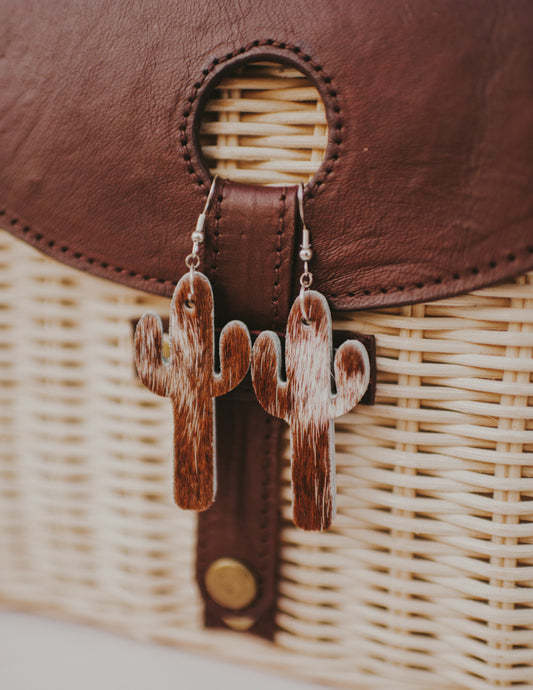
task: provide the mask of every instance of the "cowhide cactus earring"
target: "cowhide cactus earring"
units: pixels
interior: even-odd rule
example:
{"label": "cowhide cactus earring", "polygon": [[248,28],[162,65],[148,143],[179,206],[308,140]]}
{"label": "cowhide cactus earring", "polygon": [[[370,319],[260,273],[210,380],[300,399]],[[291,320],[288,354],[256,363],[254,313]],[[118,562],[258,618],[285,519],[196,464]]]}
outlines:
{"label": "cowhide cactus earring", "polygon": [[185,261],[189,271],[179,281],[173,294],[170,311],[169,332],[170,350],[168,358],[163,357],[163,329],[161,319],[157,314],[149,312],[143,315],[137,326],[135,337],[135,360],[139,378],[145,386],[157,395],[169,397],[172,401],[174,422],[174,494],[176,503],[183,508],[200,511],[209,508],[215,498],[216,482],[214,398],[228,392],[237,386],[244,377],[250,365],[251,349],[250,335],[245,325],[239,321],[232,321],[225,326],[220,335],[220,372],[214,372],[214,352],[215,340],[213,294],[209,279],[197,271],[200,263],[199,250],[204,240],[204,223],[215,189],[214,179],[208,198],[192,235],[193,249]]}
{"label": "cowhide cactus earring", "polygon": [[332,391],[332,329],[331,314],[326,299],[318,292],[310,289],[313,279],[308,265],[312,257],[309,231],[305,224],[303,209],[303,185],[298,190],[299,207],[302,224],[302,243],[299,255],[305,266],[300,279],[301,290],[290,311],[286,332],[285,360],[286,378],[281,377],[281,347],[279,338],[274,332],[266,331],[259,336],[254,346],[252,356],[252,376],[255,393],[259,402],[271,415],[282,418],[290,425],[293,519],[296,525],[306,530],[324,530],[330,526],[336,510],[336,499],[333,419],[346,413],[357,404],[365,392],[369,382],[370,370],[369,358],[363,345],[355,340],[348,340],[337,350],[334,360],[336,395]]}

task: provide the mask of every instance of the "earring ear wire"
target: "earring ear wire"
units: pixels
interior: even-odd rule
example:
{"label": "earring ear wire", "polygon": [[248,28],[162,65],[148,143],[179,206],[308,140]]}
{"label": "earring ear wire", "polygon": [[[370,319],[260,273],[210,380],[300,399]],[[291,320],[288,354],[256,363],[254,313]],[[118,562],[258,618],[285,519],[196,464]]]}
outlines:
{"label": "earring ear wire", "polygon": [[199,252],[201,244],[203,244],[205,237],[204,228],[206,217],[211,205],[216,186],[218,175],[215,175],[211,183],[211,185],[203,210],[199,215],[195,229],[191,234],[191,238],[193,245],[191,253],[186,257],[185,261],[186,265],[189,269],[190,281],[190,291],[188,296],[188,300],[192,300],[194,296],[194,271],[198,268],[200,263]]}
{"label": "earring ear wire", "polygon": [[299,212],[302,225],[302,242],[300,246],[299,257],[304,264],[304,269],[300,279],[300,303],[303,322],[308,324],[309,320],[305,305],[305,292],[311,287],[313,280],[313,276],[309,269],[309,263],[313,256],[313,251],[311,247],[310,234],[305,222],[303,201],[304,193],[304,184],[298,186],[297,196]]}

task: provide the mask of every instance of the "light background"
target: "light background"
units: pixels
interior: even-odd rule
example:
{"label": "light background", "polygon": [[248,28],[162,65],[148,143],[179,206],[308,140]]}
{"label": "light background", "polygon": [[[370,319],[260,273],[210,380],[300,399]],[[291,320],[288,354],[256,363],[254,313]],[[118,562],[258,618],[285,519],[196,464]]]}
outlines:
{"label": "light background", "polygon": [[205,690],[215,688],[219,690],[319,690],[324,687],[296,682],[245,667],[231,664],[172,648],[128,639],[83,625],[77,625],[16,612],[0,612],[0,690]]}

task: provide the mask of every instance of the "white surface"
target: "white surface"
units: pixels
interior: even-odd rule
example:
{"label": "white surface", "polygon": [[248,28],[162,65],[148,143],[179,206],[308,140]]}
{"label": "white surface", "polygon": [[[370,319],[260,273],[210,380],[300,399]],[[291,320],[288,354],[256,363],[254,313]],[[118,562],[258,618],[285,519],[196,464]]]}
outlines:
{"label": "white surface", "polygon": [[286,680],[260,672],[154,644],[134,641],[85,626],[70,624],[21,613],[0,612],[0,690],[114,690],[208,690],[308,690],[319,687]]}

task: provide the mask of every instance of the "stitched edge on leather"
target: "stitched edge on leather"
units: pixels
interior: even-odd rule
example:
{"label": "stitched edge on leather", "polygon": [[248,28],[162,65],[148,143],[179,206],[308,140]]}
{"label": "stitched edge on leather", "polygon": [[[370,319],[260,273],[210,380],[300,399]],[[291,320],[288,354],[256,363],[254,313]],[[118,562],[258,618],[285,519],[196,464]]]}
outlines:
{"label": "stitched edge on leather", "polygon": [[[334,299],[348,297],[370,297],[375,295],[399,292],[405,293],[405,302],[424,301],[430,298],[423,295],[418,299],[412,295],[418,291],[433,285],[438,286],[450,285],[467,277],[476,276],[480,278],[500,265],[505,262],[509,264],[514,263],[521,257],[533,257],[533,244],[525,246],[514,252],[509,253],[504,257],[493,259],[480,268],[474,266],[458,273],[454,273],[450,279],[434,278],[423,283],[416,283],[412,285],[395,285],[377,290],[372,290],[341,292],[324,292],[324,297]],[[163,279],[145,275],[117,266],[111,266],[106,262],[86,256],[80,252],[76,252],[65,245],[59,245],[53,240],[48,240],[43,234],[31,229],[29,225],[21,224],[17,216],[6,209],[0,209],[0,219],[8,215],[12,216],[7,220],[12,228],[19,228],[18,234],[22,239],[30,237],[35,246],[41,246],[44,252],[50,254],[52,249],[65,255],[69,255],[77,261],[87,265],[87,270],[94,266],[116,275],[124,275],[152,285],[156,283],[160,285],[173,287],[177,286],[177,281]],[[438,296],[430,299],[438,299]]]}
{"label": "stitched edge on leather", "polygon": [[277,238],[276,255],[276,263],[274,269],[273,298],[272,299],[274,322],[277,328],[280,324],[279,305],[279,296],[280,274],[282,259],[282,246],[283,236],[285,229],[286,197],[286,188],[284,187],[280,195],[280,207],[278,229],[276,234]]}
{"label": "stitched edge on leather", "polygon": [[[374,290],[338,292],[324,291],[325,297],[333,299],[349,297],[368,297],[381,294],[402,293],[405,297],[403,304],[427,301],[441,298],[445,293],[429,297],[423,294],[417,297],[416,293],[430,286],[444,287],[452,285],[458,281],[470,277],[477,277],[480,281],[479,287],[496,282],[505,278],[500,276],[482,284],[483,277],[503,263],[512,264],[518,261],[520,257],[530,258],[533,262],[533,244],[528,244],[521,248],[491,260],[481,267],[471,267],[452,275],[452,279],[433,278],[427,282],[409,285],[388,287]],[[95,266],[108,273],[137,279],[139,282],[146,283],[146,290],[158,294],[168,294],[160,290],[154,290],[154,284],[174,288],[177,282],[146,275],[120,267],[114,266],[91,257],[86,256],[80,252],[76,252],[66,245],[60,245],[53,240],[48,240],[43,234],[31,229],[28,225],[21,223],[18,217],[7,209],[0,209],[0,220],[9,215],[8,221],[13,233],[24,239],[30,238],[33,245],[39,247],[46,253],[60,261],[59,252],[64,255],[70,255],[77,263],[85,264],[88,271]],[[530,262],[524,267],[518,269],[514,275],[533,267]],[[374,305],[349,307],[353,309],[370,309]],[[119,280],[110,275],[109,279]]]}
{"label": "stitched edge on leather", "polygon": [[418,282],[413,284],[403,285],[397,285],[377,290],[351,291],[336,293],[328,291],[327,296],[333,299],[346,297],[371,296],[378,294],[389,294],[393,292],[404,292],[411,293],[417,290],[421,290],[430,286],[444,286],[451,285],[455,282],[474,276],[482,276],[495,269],[500,265],[505,262],[509,264],[515,263],[522,256],[533,256],[533,245],[527,245],[514,252],[508,252],[506,256],[498,259],[491,260],[480,267],[476,266],[453,273],[451,278],[445,279],[438,277],[425,282]]}
{"label": "stitched edge on leather", "polygon": [[222,215],[222,203],[224,199],[224,187],[227,181],[223,180],[221,184],[219,192],[216,199],[217,203],[215,213],[215,219],[213,235],[214,241],[213,246],[212,274],[211,279],[212,285],[215,287],[217,280],[218,256],[220,252],[219,246],[220,230],[220,222]]}
{"label": "stitched edge on leather", "polygon": [[[195,169],[195,158],[201,159],[200,148],[192,135],[188,137],[189,119],[209,76],[223,64],[238,57],[244,60],[249,55],[253,60],[255,48],[275,48],[287,52],[287,56],[295,66],[317,83],[321,97],[328,95],[324,102],[329,132],[326,154],[316,174],[306,186],[305,194],[307,198],[313,198],[333,170],[333,167],[340,156],[340,149],[343,139],[343,126],[337,90],[333,84],[333,80],[315,60],[297,46],[269,39],[265,40],[256,40],[219,58],[214,58],[208,67],[203,70],[201,78],[194,84],[194,90],[187,99],[188,104],[182,114],[182,121],[178,128],[181,133],[179,140],[184,151],[183,156],[187,171],[195,180],[197,185],[203,187],[208,194],[208,187],[201,173],[205,171]],[[272,53],[272,59],[279,63],[279,54]],[[192,145],[194,145],[196,157],[193,154]],[[291,58],[291,52],[297,59]]]}
{"label": "stitched edge on leather", "polygon": [[[8,221],[13,230],[18,229],[17,235],[22,239],[30,239],[33,245],[40,248],[43,252],[52,256],[58,260],[61,260],[60,255],[71,256],[75,261],[86,265],[87,271],[91,272],[91,267],[97,267],[114,274],[136,279],[143,282],[152,284],[156,283],[163,286],[168,286],[175,287],[178,281],[172,281],[147,275],[116,266],[111,265],[107,262],[83,254],[75,251],[66,245],[58,243],[54,240],[49,240],[43,233],[35,231],[28,225],[21,222],[18,215],[11,212],[7,209],[0,209],[0,219],[8,215],[11,216]],[[110,276],[110,280],[119,280]]]}

